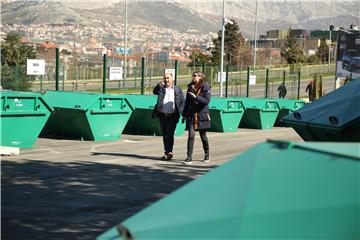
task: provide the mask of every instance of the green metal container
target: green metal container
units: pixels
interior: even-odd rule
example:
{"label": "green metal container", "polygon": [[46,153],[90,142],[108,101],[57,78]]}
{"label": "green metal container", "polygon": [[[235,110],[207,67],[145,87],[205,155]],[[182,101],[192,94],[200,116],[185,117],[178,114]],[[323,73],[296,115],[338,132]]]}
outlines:
{"label": "green metal container", "polygon": [[194,180],[167,196],[127,219],[120,224],[99,236],[97,240],[124,239],[191,239],[360,239],[360,197],[359,193],[360,159],[359,152],[360,144],[322,143],[294,143],[282,141],[261,143],[221,166],[214,169],[198,179]]}
{"label": "green metal container", "polygon": [[[124,95],[129,101],[134,108],[134,111],[127,124],[124,130],[124,132],[128,134],[149,135],[162,136],[162,132],[158,117],[153,117],[153,110],[156,104],[157,100],[157,95],[133,95]],[[183,136],[185,129],[185,123],[181,123],[181,117],[175,130],[175,136]]]}
{"label": "green metal container", "polygon": [[244,108],[245,106],[245,111],[240,123],[239,128],[265,129],[270,129],[273,127],[280,109],[278,104],[276,100],[272,99],[268,99],[246,98],[238,98],[242,101]]}
{"label": "green metal container", "polygon": [[51,113],[52,109],[50,106],[39,93],[8,91],[1,91],[1,146],[6,146],[24,148],[31,148],[35,142],[40,132]]}
{"label": "green metal container", "polygon": [[211,102],[210,100],[209,106],[211,122],[211,127],[208,131],[221,132],[233,132],[237,131],[240,121],[244,113],[244,108],[241,100],[234,98],[220,98],[212,97]]}
{"label": "green metal container", "polygon": [[281,119],[289,114],[302,108],[305,106],[305,102],[304,100],[286,99],[279,99],[281,98],[275,100],[278,102],[278,103],[280,110],[277,116],[276,123],[275,121],[275,126],[284,126],[284,124],[280,122]]}
{"label": "green metal container", "polygon": [[119,139],[124,128],[133,110],[127,99],[123,96],[119,95],[101,94],[54,91],[48,91],[43,97],[54,107],[54,111],[46,124],[41,136],[49,137],[53,137],[77,139],[92,141],[111,140]]}
{"label": "green metal container", "polygon": [[324,141],[347,142],[360,142],[360,78],[349,83],[348,83],[334,91],[308,104],[303,108],[298,110],[282,119],[284,123],[294,128],[297,133],[306,141]]}

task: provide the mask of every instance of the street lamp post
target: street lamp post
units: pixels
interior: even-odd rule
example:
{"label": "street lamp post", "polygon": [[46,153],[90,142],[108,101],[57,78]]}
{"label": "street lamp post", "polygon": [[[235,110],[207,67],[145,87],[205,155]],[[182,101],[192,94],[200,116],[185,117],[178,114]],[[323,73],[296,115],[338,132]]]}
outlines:
{"label": "street lamp post", "polygon": [[153,76],[153,49],[151,52],[151,70],[150,68],[151,72],[150,79],[150,84]]}
{"label": "street lamp post", "polygon": [[223,69],[224,51],[224,47],[225,23],[225,0],[223,0],[223,4],[222,21],[222,29],[221,44],[221,48],[220,65],[220,99],[223,95],[223,84],[222,79],[223,73]]}
{"label": "street lamp post", "polygon": [[127,73],[127,35],[128,31],[127,26],[128,28],[127,24],[128,26],[127,19],[127,0],[125,0],[125,28],[124,45],[124,87],[125,85]]}
{"label": "street lamp post", "polygon": [[253,74],[255,74],[256,60],[256,49],[257,45],[256,45],[257,29],[257,23],[258,7],[258,1],[256,0],[256,5],[255,20],[255,24],[254,39],[254,52],[253,67]]}

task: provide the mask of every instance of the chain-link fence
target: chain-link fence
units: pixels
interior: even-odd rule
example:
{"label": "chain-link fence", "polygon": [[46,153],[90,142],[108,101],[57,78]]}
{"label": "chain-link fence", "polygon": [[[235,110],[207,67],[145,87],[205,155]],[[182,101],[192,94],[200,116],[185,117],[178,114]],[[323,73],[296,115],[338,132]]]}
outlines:
{"label": "chain-link fence", "polygon": [[[114,80],[109,80],[109,67],[122,67],[125,73],[124,60],[108,57],[106,65],[107,66],[106,83],[107,92],[118,93],[140,93],[142,80],[144,80],[144,94],[151,94],[154,86],[161,80],[165,69],[173,69],[177,66],[176,84],[184,89],[191,80],[192,71],[204,71],[207,77],[207,82],[211,85],[214,95],[219,95],[221,87],[226,96],[274,97],[278,96],[278,87],[284,80],[287,91],[287,97],[292,98],[296,98],[300,89],[300,96],[305,95],[304,88],[305,83],[313,78],[315,74],[321,74],[324,78],[324,91],[328,92],[334,89],[335,64],[307,65],[309,64],[287,65],[258,66],[254,69],[246,66],[226,66],[223,68],[227,70],[227,82],[223,82],[222,87],[218,80],[219,70],[218,66],[170,61],[161,61],[150,58],[145,58],[145,66],[141,67],[141,58],[136,60],[129,58],[126,65],[126,77],[124,73],[122,79]],[[103,67],[103,59],[100,55],[90,56],[82,56],[78,55],[74,56],[65,55],[60,57],[59,74],[59,90],[72,91],[102,92]],[[56,69],[55,59],[52,58],[46,61],[45,68],[45,75],[33,76],[27,76],[25,66],[12,67],[6,68],[2,67],[2,71],[6,73],[6,77],[2,76],[2,87],[20,90],[25,90],[24,85],[31,83],[30,91],[40,91],[55,90],[55,84]],[[251,82],[247,87],[248,79],[248,74],[254,80],[256,77],[256,82]],[[4,84],[4,82],[11,82],[11,84]]]}

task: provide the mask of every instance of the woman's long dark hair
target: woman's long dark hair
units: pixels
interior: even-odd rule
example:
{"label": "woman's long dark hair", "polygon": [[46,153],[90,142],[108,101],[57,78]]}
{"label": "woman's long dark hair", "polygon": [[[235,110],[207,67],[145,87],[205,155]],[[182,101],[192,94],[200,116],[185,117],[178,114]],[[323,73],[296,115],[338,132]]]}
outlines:
{"label": "woman's long dark hair", "polygon": [[193,75],[196,74],[200,75],[201,77],[200,81],[201,83],[205,81],[206,77],[206,75],[201,71],[195,71],[194,70]]}

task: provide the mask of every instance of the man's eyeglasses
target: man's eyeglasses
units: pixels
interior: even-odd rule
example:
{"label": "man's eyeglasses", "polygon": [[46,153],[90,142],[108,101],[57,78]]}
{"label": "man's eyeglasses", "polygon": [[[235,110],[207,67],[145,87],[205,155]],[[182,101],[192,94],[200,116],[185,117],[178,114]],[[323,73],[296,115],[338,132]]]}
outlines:
{"label": "man's eyeglasses", "polygon": [[197,74],[193,74],[192,77],[196,77],[197,76],[201,77],[201,75]]}

